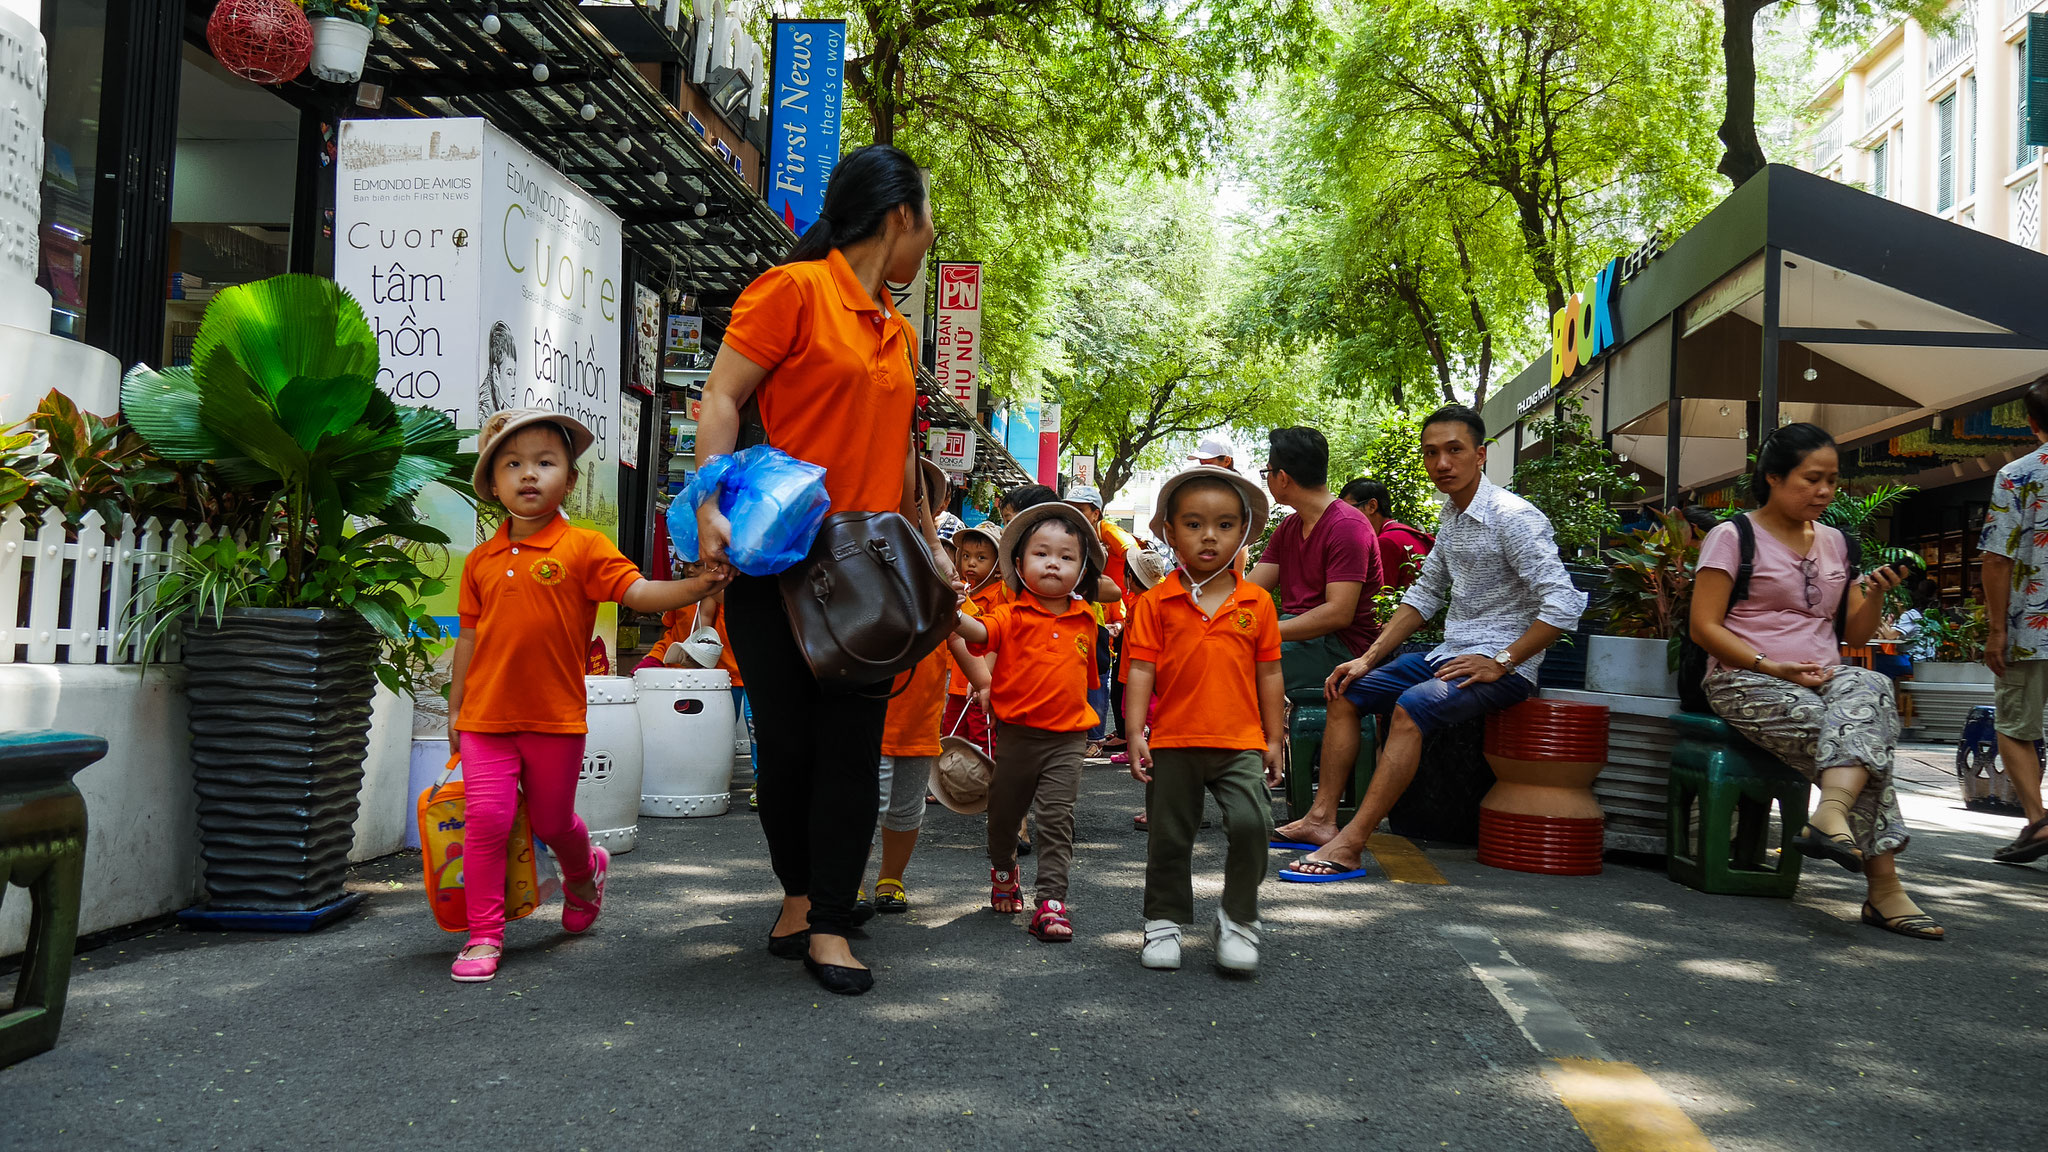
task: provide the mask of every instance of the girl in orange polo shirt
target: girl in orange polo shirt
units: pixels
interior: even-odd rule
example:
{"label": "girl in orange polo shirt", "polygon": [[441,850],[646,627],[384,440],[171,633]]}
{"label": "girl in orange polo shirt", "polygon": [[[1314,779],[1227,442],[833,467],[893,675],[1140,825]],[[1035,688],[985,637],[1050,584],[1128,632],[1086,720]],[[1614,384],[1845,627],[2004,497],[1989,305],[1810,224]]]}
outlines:
{"label": "girl in orange polo shirt", "polygon": [[1085,517],[1070,505],[1051,503],[1031,507],[1014,518],[1005,529],[999,553],[1004,581],[1017,597],[978,616],[960,613],[957,629],[974,656],[1000,652],[1001,675],[993,679],[990,704],[999,723],[995,774],[990,786],[987,822],[993,909],[1002,914],[1023,911],[1013,834],[1029,808],[1037,826],[1036,904],[1029,931],[1043,942],[1066,942],[1074,936],[1066,901],[1073,846],[1074,806],[1078,794],[1087,733],[1100,719],[1086,699],[1093,675],[1097,625],[1086,603],[1074,597],[1076,587],[1094,589],[1102,567],[1102,549]]}
{"label": "girl in orange polo shirt", "polygon": [[723,567],[682,581],[647,581],[604,535],[569,524],[559,508],[578,476],[575,460],[595,439],[584,425],[569,417],[538,409],[509,409],[493,414],[482,428],[472,486],[480,499],[502,504],[509,516],[496,533],[467,556],[459,593],[460,634],[454,650],[449,704],[451,749],[462,759],[465,790],[464,887],[468,894],[469,938],[450,970],[459,983],[492,980],[502,955],[507,845],[520,798],[525,798],[533,834],[551,848],[564,876],[564,930],[586,932],[599,914],[610,856],[592,845],[573,804],[583,757],[586,727],[585,653],[600,602],[615,601],[641,612],[663,612],[696,602],[725,585]]}
{"label": "girl in orange polo shirt", "polygon": [[889,704],[881,746],[879,804],[881,859],[873,906],[880,913],[908,912],[910,903],[902,878],[921,831],[930,774],[940,753],[940,719],[950,658],[943,645],[912,669],[896,679],[897,695]]}

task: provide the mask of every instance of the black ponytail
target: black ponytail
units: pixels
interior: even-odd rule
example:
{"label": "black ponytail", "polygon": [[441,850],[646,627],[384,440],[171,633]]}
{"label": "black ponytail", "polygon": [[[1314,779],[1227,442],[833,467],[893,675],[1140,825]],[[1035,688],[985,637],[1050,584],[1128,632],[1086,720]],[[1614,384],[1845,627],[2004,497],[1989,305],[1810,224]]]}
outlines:
{"label": "black ponytail", "polygon": [[1767,436],[1758,448],[1755,467],[1751,480],[1751,495],[1756,506],[1760,508],[1769,502],[1771,488],[1767,478],[1774,476],[1782,480],[1794,470],[1810,455],[1819,449],[1835,447],[1835,442],[1828,432],[1813,423],[1795,423],[1782,426]]}
{"label": "black ponytail", "polygon": [[896,207],[908,205],[917,216],[923,217],[927,198],[923,176],[911,156],[890,145],[870,145],[855,150],[840,158],[827,185],[820,218],[807,229],[781,262],[785,264],[826,258],[833,249],[842,248],[881,233],[888,216]]}

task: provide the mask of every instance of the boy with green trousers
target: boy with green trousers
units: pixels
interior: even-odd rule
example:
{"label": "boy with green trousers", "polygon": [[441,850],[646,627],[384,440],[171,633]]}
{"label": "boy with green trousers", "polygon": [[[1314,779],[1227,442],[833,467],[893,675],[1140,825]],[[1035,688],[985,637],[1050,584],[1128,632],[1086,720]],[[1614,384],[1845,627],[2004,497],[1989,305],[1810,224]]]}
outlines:
{"label": "boy with green trousers", "polygon": [[1193,842],[1201,824],[1204,789],[1217,797],[1228,841],[1222,902],[1217,914],[1216,964],[1225,971],[1250,974],[1259,964],[1258,886],[1264,880],[1271,826],[1267,788],[1279,782],[1285,760],[1284,693],[1277,608],[1265,590],[1238,575],[1230,566],[1252,530],[1267,521],[1267,500],[1258,486],[1226,469],[1201,465],[1176,475],[1163,485],[1150,531],[1173,547],[1182,567],[1139,598],[1125,632],[1129,669],[1126,703],[1133,777],[1148,784],[1149,836],[1141,962],[1150,969],[1178,969],[1181,961],[1181,925],[1194,919],[1191,864]]}

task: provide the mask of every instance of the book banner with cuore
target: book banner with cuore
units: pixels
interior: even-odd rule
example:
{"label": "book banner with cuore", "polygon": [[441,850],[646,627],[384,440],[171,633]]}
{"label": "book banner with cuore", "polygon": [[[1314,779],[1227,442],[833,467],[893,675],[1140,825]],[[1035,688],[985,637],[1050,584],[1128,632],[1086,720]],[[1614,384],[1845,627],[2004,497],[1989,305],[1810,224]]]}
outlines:
{"label": "book banner with cuore", "polygon": [[[631,299],[623,282],[619,218],[570,181],[483,119],[344,120],[338,150],[335,279],[359,301],[379,341],[381,387],[399,403],[434,407],[468,430],[502,407],[537,407],[568,413],[587,425],[597,438],[562,509],[573,523],[619,538],[621,331]],[[425,517],[450,536],[446,591],[429,602],[429,610],[453,631],[462,562],[472,547],[497,529],[495,517],[480,518],[457,495],[434,487],[421,500]],[[445,734],[445,707],[425,693],[415,708],[415,736]],[[615,653],[616,608],[601,608],[594,636]]]}

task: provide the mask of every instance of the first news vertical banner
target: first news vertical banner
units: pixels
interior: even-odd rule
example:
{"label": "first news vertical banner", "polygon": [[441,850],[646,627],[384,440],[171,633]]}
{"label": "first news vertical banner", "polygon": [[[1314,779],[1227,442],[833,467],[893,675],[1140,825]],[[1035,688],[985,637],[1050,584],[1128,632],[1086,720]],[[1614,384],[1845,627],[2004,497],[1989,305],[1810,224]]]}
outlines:
{"label": "first news vertical banner", "polygon": [[826,187],[840,153],[846,23],[837,21],[776,21],[774,26],[773,85],[769,102],[768,182],[765,202],[800,237],[821,215]]}

